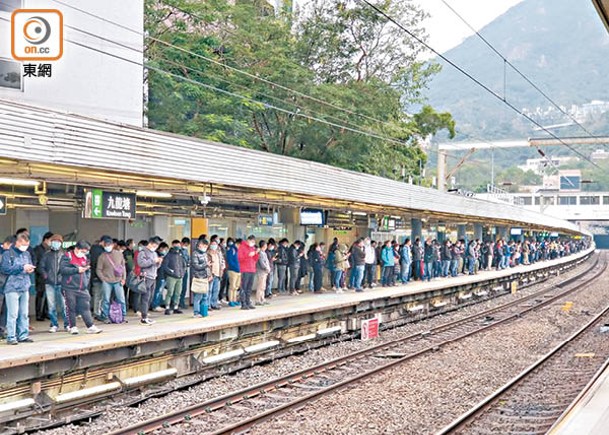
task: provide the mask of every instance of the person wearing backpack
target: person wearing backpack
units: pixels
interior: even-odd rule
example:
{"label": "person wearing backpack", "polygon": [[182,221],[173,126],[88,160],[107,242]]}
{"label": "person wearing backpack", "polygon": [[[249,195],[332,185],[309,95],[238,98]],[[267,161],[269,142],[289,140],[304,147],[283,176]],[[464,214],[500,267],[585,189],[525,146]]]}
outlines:
{"label": "person wearing backpack", "polygon": [[29,336],[29,291],[31,284],[31,275],[36,269],[28,249],[30,244],[29,234],[21,233],[17,236],[14,245],[3,253],[0,268],[2,275],[2,281],[0,285],[3,289],[6,307],[7,317],[6,327],[7,343],[13,345],[20,343],[33,341]]}
{"label": "person wearing backpack", "polygon": [[50,237],[49,243],[50,249],[44,253],[43,257],[39,262],[39,271],[45,281],[46,291],[46,299],[49,318],[51,323],[49,331],[51,333],[57,332],[59,328],[58,319],[58,313],[63,321],[65,330],[68,330],[68,321],[65,310],[65,301],[61,289],[61,284],[60,263],[64,253],[62,246],[63,239],[61,235],[56,234]]}
{"label": "person wearing backpack", "polygon": [[124,257],[120,251],[115,248],[114,241],[109,237],[104,237],[101,241],[104,251],[97,259],[96,271],[97,277],[102,281],[102,302],[101,306],[100,319],[108,324],[113,323],[109,316],[110,310],[110,301],[112,294],[116,302],[120,305],[122,313],[122,320],[115,317],[115,321],[120,320],[120,323],[126,323],[126,308],[124,286],[126,279],[126,270]]}
{"label": "person wearing backpack", "polygon": [[81,316],[87,328],[87,333],[92,334],[96,334],[103,331],[94,325],[90,307],[91,296],[88,289],[91,281],[91,267],[87,255],[91,247],[89,243],[81,239],[74,245],[74,249],[66,253],[62,258],[60,264],[60,272],[62,279],[62,290],[66,303],[66,309],[68,317],[69,328],[69,332],[74,335],[79,333],[76,323],[77,314]]}

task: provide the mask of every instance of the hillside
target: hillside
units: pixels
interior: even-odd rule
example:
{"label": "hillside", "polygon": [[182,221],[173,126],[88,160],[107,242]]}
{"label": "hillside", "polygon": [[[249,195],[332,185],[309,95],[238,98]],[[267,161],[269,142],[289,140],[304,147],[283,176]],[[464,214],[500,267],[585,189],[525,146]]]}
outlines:
{"label": "hillside", "polygon": [[[505,13],[481,30],[481,34],[556,102],[568,108],[595,100],[609,101],[609,87],[606,82],[609,71],[609,36],[589,0],[526,0]],[[460,131],[487,139],[524,137],[541,134],[533,131],[530,123],[515,114],[502,103],[477,86],[449,65],[443,65],[443,70],[431,82],[428,94],[430,103],[438,109],[452,112]],[[479,38],[473,36],[445,54],[448,58],[461,66],[500,95],[504,95],[504,64]],[[506,98],[520,109],[524,108],[533,113],[539,108],[535,116],[546,125],[561,121],[560,116],[554,117],[547,113],[549,102],[513,71],[507,72]],[[587,118],[586,123],[597,133],[609,133],[609,118],[606,114]],[[568,128],[560,134],[585,134],[577,128]]]}

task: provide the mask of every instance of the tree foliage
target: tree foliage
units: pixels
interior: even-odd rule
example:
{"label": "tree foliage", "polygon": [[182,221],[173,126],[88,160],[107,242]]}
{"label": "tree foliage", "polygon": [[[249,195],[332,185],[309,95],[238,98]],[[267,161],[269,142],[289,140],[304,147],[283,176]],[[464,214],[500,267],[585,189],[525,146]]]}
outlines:
{"label": "tree foliage", "polygon": [[[406,36],[359,2],[335,0],[313,0],[299,16],[287,11],[276,12],[265,0],[242,0],[235,2],[224,0],[146,0],[147,57],[150,67],[148,74],[149,96],[148,113],[149,125],[154,128],[320,162],[358,171],[399,179],[404,173],[416,176],[427,158],[419,145],[420,139],[445,128],[454,136],[454,122],[449,113],[438,113],[428,105],[412,116],[406,113],[414,105],[423,103],[422,94],[428,80],[438,69],[437,65],[420,63],[416,60],[420,49]],[[424,31],[419,25],[425,14],[410,0],[379,0],[376,5],[400,19],[424,38]]]}

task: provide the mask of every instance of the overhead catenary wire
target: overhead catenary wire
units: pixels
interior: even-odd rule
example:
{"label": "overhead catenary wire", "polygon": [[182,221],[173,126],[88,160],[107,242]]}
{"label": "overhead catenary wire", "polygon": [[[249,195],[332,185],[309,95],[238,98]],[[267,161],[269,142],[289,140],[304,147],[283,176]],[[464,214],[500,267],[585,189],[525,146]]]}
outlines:
{"label": "overhead catenary wire", "polygon": [[[191,51],[151,36],[146,35],[142,32],[113,21],[58,0],[58,3],[92,17],[97,18],[106,23],[112,24],[156,42],[190,54],[199,58],[247,76],[252,79],[258,81],[294,94],[306,99],[342,112],[384,125],[391,126],[388,122],[377,118],[348,109],[326,101],[317,97],[312,96],[256,75],[206,56]],[[72,29],[111,43],[131,49],[115,41],[91,33],[77,28]],[[165,1],[161,0],[159,1],[166,5],[192,17],[199,18],[197,15]]]}
{"label": "overhead catenary wire", "polygon": [[[439,0],[455,15],[486,45],[499,57],[503,60],[504,66],[508,66],[522,78],[558,110],[564,115],[568,117],[578,126],[592,138],[597,138],[599,137],[591,132],[572,115],[566,111],[524,73],[518,68],[489,41],[477,30],[454,8],[445,0]],[[504,82],[504,97],[506,85]]]}
{"label": "overhead catenary wire", "polygon": [[[369,129],[363,129],[362,127],[351,122],[326,113],[321,113],[299,105],[294,102],[270,95],[254,89],[254,93],[259,95],[265,98],[289,105],[294,107],[296,111],[304,111],[304,113],[309,113],[331,119],[335,121],[359,130],[365,131],[372,134],[377,134]],[[165,62],[178,68],[187,70],[191,72],[203,75],[208,75],[207,73],[195,68],[173,61],[163,57],[164,58],[154,58],[155,61]],[[236,83],[233,81],[213,75],[213,79],[244,90],[249,91],[253,90],[249,86],[242,84]]]}
{"label": "overhead catenary wire", "polygon": [[[137,66],[144,67],[157,72],[166,74],[180,80],[184,81],[242,100],[259,104],[266,108],[275,110],[290,115],[306,119],[344,130],[381,140],[383,140],[397,144],[401,146],[408,146],[406,141],[388,137],[328,121],[317,117],[275,106],[268,103],[244,96],[243,95],[190,79],[154,66],[148,63],[139,62],[134,60],[87,45],[70,39],[64,38],[65,41],[80,47],[100,53],[132,64]],[[9,20],[0,16],[0,20],[9,21]]]}
{"label": "overhead catenary wire", "polygon": [[509,100],[505,99],[475,77],[470,73],[460,66],[435,49],[413,32],[409,30],[399,21],[378,7],[367,0],[356,0],[366,5],[375,11],[379,15],[384,17],[390,22],[406,33],[412,38],[431,52],[443,60],[488,93],[500,101],[513,111],[526,119],[544,131],[553,138],[564,145],[572,151],[594,166],[600,169],[598,165],[587,156],[577,150],[565,142],[558,136],[512,104]]}

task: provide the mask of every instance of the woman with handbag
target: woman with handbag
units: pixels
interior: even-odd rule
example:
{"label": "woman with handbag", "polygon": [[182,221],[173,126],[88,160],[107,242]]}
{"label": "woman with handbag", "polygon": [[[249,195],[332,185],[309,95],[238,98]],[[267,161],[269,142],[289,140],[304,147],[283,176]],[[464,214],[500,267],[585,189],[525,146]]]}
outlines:
{"label": "woman with handbag", "polygon": [[199,318],[208,316],[209,301],[208,300],[210,278],[212,278],[209,268],[207,252],[209,243],[206,239],[199,239],[197,243],[196,247],[191,256],[192,281],[191,286],[191,291],[193,294],[193,305],[194,313],[193,317]]}

